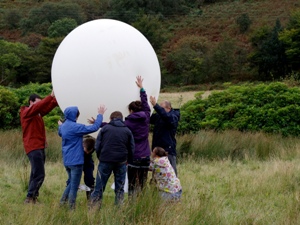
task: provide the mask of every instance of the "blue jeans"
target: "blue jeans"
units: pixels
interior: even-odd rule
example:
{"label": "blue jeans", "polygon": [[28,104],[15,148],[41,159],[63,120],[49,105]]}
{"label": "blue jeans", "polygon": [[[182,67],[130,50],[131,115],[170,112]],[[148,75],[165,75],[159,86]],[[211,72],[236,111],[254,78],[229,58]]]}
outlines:
{"label": "blue jeans", "polygon": [[27,155],[30,161],[31,167],[31,171],[28,189],[28,192],[27,197],[31,197],[36,198],[39,196],[39,190],[41,186],[43,183],[45,176],[45,170],[44,166],[45,162],[45,153],[44,149],[37,149],[39,150],[34,150],[29,153]]}
{"label": "blue jeans", "polygon": [[116,163],[100,162],[98,166],[95,189],[91,195],[91,201],[92,203],[101,202],[106,185],[109,178],[112,172],[114,173],[115,189],[115,204],[119,204],[123,202],[124,196],[124,187],[126,176],[126,164],[124,163]]}
{"label": "blue jeans", "polygon": [[71,209],[75,208],[77,193],[81,178],[83,169],[83,165],[75,165],[73,166],[65,166],[66,170],[68,174],[67,186],[64,192],[60,201],[61,204],[63,204],[67,202],[68,201]]}

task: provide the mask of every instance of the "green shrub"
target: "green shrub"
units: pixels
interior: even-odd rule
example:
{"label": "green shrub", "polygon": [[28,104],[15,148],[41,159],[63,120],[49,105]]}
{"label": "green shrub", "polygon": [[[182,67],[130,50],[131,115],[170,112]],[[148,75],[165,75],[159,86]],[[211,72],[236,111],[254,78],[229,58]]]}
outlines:
{"label": "green shrub", "polygon": [[245,33],[249,28],[252,22],[248,14],[246,13],[244,13],[238,17],[236,21],[237,25],[238,24],[240,32],[243,33]]}
{"label": "green shrub", "polygon": [[180,133],[196,132],[201,129],[218,130],[223,130],[230,129],[244,131],[262,131],[268,133],[272,133],[281,134],[285,136],[291,135],[296,136],[300,136],[300,89],[296,87],[290,88],[286,85],[279,82],[268,84],[251,85],[235,86],[230,86],[226,91],[212,93],[207,99],[198,98],[187,103],[181,109],[182,115],[179,130]]}
{"label": "green shrub", "polygon": [[9,129],[14,127],[19,123],[15,120],[18,116],[18,99],[16,95],[16,94],[9,90],[0,86],[0,128],[5,129]]}

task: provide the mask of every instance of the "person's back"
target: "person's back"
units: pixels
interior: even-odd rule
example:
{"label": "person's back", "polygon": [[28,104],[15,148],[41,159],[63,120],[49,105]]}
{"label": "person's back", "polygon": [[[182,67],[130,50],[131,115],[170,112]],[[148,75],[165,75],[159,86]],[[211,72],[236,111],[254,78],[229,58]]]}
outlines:
{"label": "person's back", "polygon": [[96,149],[97,155],[101,162],[126,162],[128,157],[132,157],[133,152],[128,150],[130,147],[130,138],[132,137],[132,133],[122,120],[118,119],[113,119],[106,125],[102,128],[100,132],[101,136],[99,137],[102,139],[97,138]]}
{"label": "person's back", "polygon": [[96,205],[97,203],[101,205],[102,196],[106,186],[108,180],[112,172],[114,173],[115,185],[115,204],[118,204],[122,202],[124,198],[124,187],[126,175],[126,166],[127,160],[132,158],[135,149],[134,140],[131,132],[128,127],[127,128],[123,121],[123,116],[121,112],[115,110],[110,116],[110,122],[103,127],[99,133],[97,137],[96,144],[96,151],[99,162],[95,188],[91,196],[90,206]]}

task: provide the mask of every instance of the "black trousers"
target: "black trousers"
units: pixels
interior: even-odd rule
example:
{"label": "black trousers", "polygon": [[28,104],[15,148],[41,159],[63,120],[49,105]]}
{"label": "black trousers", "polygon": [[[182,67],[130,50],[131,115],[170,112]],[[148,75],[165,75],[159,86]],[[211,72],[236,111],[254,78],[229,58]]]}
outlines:
{"label": "black trousers", "polygon": [[39,196],[39,190],[43,183],[45,176],[45,166],[44,168],[45,162],[45,153],[44,149],[37,149],[39,150],[34,150],[29,153],[27,155],[30,161],[31,167],[31,171],[28,189],[28,192],[27,197],[31,197],[35,198]]}
{"label": "black trousers", "polygon": [[148,173],[150,162],[150,157],[144,157],[146,158],[135,159],[133,162],[128,164],[128,192],[129,196],[135,194],[139,192],[144,188],[147,181]]}

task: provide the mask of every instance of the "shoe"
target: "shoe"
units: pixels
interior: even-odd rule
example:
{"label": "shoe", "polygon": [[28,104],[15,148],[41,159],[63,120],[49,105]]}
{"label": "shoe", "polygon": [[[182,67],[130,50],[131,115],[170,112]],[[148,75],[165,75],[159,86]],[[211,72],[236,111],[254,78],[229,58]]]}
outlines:
{"label": "shoe", "polygon": [[25,202],[24,200],[24,204],[36,204],[36,198],[30,197],[26,197]]}

